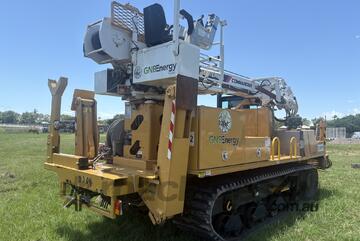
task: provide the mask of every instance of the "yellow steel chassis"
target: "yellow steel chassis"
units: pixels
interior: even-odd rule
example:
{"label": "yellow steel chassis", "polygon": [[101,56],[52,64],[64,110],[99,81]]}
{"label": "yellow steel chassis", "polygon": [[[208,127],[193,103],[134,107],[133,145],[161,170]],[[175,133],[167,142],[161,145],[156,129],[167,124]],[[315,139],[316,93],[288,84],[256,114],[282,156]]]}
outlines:
{"label": "yellow steel chassis", "polygon": [[[171,116],[172,102],[179,94],[182,99],[190,100],[197,90],[191,88],[198,85],[196,80],[189,79],[181,80],[187,82],[185,90],[182,86],[173,85],[168,88],[165,95],[163,114],[157,157],[157,161],[145,161],[122,157],[115,157],[113,164],[92,165],[92,153],[86,151],[83,144],[80,149],[76,151],[77,155],[59,154],[60,138],[59,131],[56,127],[56,123],[60,118],[61,97],[68,81],[64,77],[58,82],[49,79],[49,86],[52,96],[51,126],[48,141],[48,155],[44,168],[58,173],[61,193],[65,196],[66,185],[70,185],[104,195],[111,198],[110,207],[107,211],[91,205],[86,206],[99,214],[115,219],[115,203],[118,198],[127,194],[138,193],[149,210],[149,216],[153,223],[160,223],[174,216],[183,212],[187,175],[195,175],[201,177],[211,176],[286,163],[303,161],[310,162],[317,156],[298,157],[297,140],[292,137],[290,141],[290,156],[280,156],[280,139],[276,137],[272,140],[270,160],[260,161],[220,167],[203,170],[188,170],[189,145],[189,135],[192,117],[195,107],[192,103],[181,103],[176,107],[175,126],[173,137],[171,161],[168,157],[168,139]],[[84,169],[80,168],[81,160],[88,157],[88,166]],[[90,137],[84,134],[77,137],[78,144]],[[80,96],[89,95],[80,92],[76,99],[81,102]],[[93,118],[92,114],[87,118]],[[175,83],[180,82],[175,79]]]}

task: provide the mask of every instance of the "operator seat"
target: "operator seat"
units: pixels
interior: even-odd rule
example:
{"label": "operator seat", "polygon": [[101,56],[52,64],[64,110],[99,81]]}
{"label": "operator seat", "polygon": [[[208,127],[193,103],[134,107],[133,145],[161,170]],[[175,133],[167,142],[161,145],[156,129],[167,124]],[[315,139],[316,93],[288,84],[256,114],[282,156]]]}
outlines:
{"label": "operator seat", "polygon": [[168,27],[166,20],[164,11],[163,7],[159,4],[155,3],[155,4],[149,6],[145,8],[144,9],[144,18],[145,38],[145,42],[148,47],[149,47],[161,44],[172,40],[172,36],[170,33],[171,27]]}

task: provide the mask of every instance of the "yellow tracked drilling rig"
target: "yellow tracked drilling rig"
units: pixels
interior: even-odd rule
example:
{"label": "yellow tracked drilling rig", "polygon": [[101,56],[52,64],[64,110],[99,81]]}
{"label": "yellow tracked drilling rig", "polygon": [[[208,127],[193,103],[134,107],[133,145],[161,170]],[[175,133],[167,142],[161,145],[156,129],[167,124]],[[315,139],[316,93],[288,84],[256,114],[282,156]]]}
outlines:
{"label": "yellow tracked drilling rig", "polygon": [[[164,11],[161,5],[154,4],[145,8],[143,12],[128,4],[123,5],[113,1],[111,8],[111,16],[89,25],[84,38],[84,55],[99,64],[111,64],[113,68],[95,73],[94,91],[75,90],[71,109],[76,112],[75,155],[60,153],[60,117],[61,97],[67,85],[67,79],[62,77],[59,81],[49,80],[49,86],[52,96],[51,122],[45,167],[57,173],[59,178],[61,193],[65,200],[64,207],[74,206],[77,211],[85,207],[99,214],[113,219],[128,212],[130,206],[147,208],[149,217],[154,225],[173,219],[178,226],[211,240],[233,240],[276,215],[279,211],[276,206],[315,199],[318,188],[318,169],[327,169],[331,163],[326,153],[325,124],[320,122],[316,130],[301,129],[296,98],[290,88],[282,78],[275,77],[254,79],[224,70],[224,55],[223,32],[226,22],[214,14],[209,14],[206,20],[202,18],[194,21],[190,13],[180,8],[180,0],[174,0],[174,23],[170,27],[166,22]],[[109,127],[105,144],[99,144],[95,94],[119,96],[125,101],[125,119],[116,121]],[[217,95],[217,107],[197,106],[197,95]],[[287,114],[284,120],[287,129],[275,129],[275,110],[284,110]],[[219,56],[210,56],[204,53],[214,46],[219,49]],[[220,30],[219,42],[214,42],[218,26]],[[185,22],[186,27],[181,25],[180,20]]]}

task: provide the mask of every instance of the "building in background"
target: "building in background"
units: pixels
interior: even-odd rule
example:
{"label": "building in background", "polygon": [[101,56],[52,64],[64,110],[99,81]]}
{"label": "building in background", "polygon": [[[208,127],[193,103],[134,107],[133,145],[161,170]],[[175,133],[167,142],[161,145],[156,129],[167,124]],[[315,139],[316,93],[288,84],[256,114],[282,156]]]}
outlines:
{"label": "building in background", "polygon": [[346,137],[346,128],[344,127],[338,127],[334,128],[328,127],[326,130],[326,135],[327,139],[333,140],[336,139],[345,139]]}
{"label": "building in background", "polygon": [[354,132],[353,136],[351,137],[354,139],[360,139],[360,132]]}

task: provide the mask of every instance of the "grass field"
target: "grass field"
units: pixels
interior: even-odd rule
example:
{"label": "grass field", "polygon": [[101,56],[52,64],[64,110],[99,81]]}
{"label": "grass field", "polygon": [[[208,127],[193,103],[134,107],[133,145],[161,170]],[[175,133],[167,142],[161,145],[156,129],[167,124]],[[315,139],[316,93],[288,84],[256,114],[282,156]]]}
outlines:
{"label": "grass field", "polygon": [[[44,170],[43,166],[46,150],[46,135],[42,134],[38,135],[29,133],[15,134],[0,132],[0,241],[21,240],[45,241],[50,240],[87,241],[94,240],[132,240],[186,241],[197,240],[179,231],[170,223],[156,227],[152,226],[148,218],[138,214],[127,215],[113,221],[96,215],[87,210],[77,213],[72,209],[63,209],[61,200],[58,194],[58,187],[57,178],[54,173]],[[320,171],[320,186],[319,211],[303,214],[294,213],[274,224],[270,225],[258,232],[250,236],[246,240],[278,241],[299,240],[307,241],[328,240],[360,240],[360,169],[351,168],[351,162],[360,162],[360,145],[329,145],[329,153],[334,165],[329,171]],[[72,153],[73,148],[73,137],[69,135],[62,135],[62,152]]]}

